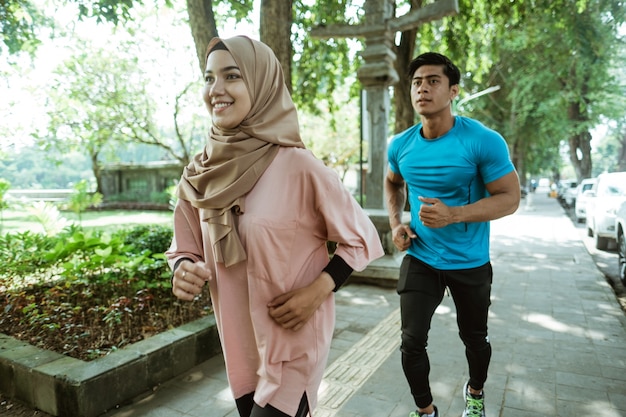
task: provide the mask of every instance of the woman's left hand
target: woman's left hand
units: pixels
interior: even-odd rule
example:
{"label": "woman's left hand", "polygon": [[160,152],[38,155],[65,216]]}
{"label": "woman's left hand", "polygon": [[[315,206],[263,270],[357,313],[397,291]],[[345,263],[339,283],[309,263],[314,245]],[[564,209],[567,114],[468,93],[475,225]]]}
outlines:
{"label": "woman's left hand", "polygon": [[322,274],[312,283],[309,286],[288,292],[281,295],[272,300],[268,305],[269,314],[281,327],[295,331],[301,329],[319,307],[327,298],[334,288],[334,282],[328,273],[322,271]]}

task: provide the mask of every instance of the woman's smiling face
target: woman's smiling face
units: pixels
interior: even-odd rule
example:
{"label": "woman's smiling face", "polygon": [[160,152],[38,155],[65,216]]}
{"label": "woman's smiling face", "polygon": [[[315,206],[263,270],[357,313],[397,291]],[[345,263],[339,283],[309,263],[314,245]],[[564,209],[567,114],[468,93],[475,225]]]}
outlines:
{"label": "woman's smiling face", "polygon": [[246,84],[243,79],[241,71],[230,52],[223,50],[215,50],[208,55],[205,73],[205,86],[203,92],[203,98],[212,119],[213,124],[222,129],[235,129],[247,117],[252,107],[250,96]]}

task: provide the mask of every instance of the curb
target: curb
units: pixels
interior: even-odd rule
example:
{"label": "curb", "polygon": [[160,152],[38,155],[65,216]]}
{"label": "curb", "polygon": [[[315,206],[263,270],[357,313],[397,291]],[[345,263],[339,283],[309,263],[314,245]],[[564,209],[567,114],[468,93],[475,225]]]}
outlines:
{"label": "curb", "polygon": [[220,344],[214,317],[210,315],[130,345],[93,361],[87,362],[38,348],[4,334],[0,334],[0,391],[6,395],[55,416],[65,416],[96,417],[117,406],[188,370],[221,352]]}

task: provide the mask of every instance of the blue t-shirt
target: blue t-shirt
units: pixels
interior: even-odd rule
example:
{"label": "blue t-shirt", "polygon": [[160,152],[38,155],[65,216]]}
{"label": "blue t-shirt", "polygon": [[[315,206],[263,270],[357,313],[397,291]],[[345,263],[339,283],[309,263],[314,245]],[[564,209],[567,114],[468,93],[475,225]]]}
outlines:
{"label": "blue t-shirt", "polygon": [[506,143],[502,136],[475,120],[456,115],[453,128],[441,137],[434,139],[427,139],[422,136],[420,123],[393,137],[388,148],[389,167],[393,172],[402,176],[407,184],[411,216],[410,228],[419,236],[412,241],[407,253],[435,268],[443,270],[466,269],[480,266],[489,261],[489,222],[461,223],[451,224],[442,228],[430,228],[421,224],[418,214],[421,204],[418,197],[438,198],[448,206],[461,206],[476,202],[488,195],[485,184],[498,179],[514,170]]}

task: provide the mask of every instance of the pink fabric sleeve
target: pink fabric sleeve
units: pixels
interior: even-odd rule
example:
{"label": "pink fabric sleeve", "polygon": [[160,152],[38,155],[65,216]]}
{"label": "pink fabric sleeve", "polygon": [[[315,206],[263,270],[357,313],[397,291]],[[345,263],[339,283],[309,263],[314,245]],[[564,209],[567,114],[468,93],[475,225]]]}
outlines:
{"label": "pink fabric sleeve", "polygon": [[329,168],[322,166],[322,173],[318,172],[311,176],[311,181],[318,182],[315,186],[316,192],[316,206],[326,225],[327,240],[337,243],[336,254],[342,257],[347,264],[357,271],[363,271],[371,261],[383,256],[384,252],[378,232],[369,217],[341,182],[339,176]]}
{"label": "pink fabric sleeve", "polygon": [[172,269],[178,260],[184,258],[188,258],[196,262],[204,260],[204,251],[202,241],[201,227],[198,212],[188,201],[179,199],[174,210],[174,233],[172,242],[170,248],[165,253],[169,265]]}

